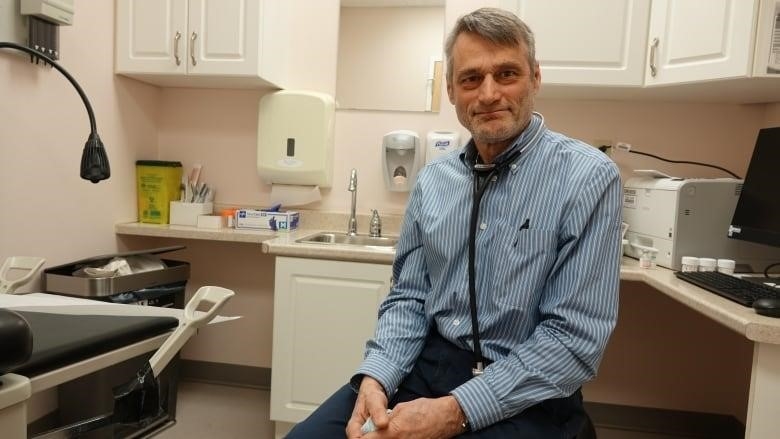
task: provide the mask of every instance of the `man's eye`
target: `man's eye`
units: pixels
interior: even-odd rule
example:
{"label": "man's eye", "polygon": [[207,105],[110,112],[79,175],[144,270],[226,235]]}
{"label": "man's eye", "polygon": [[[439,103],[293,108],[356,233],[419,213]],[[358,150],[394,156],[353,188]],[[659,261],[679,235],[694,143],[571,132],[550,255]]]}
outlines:
{"label": "man's eye", "polygon": [[460,83],[465,86],[475,85],[479,83],[481,77],[474,75],[471,76],[461,77]]}
{"label": "man's eye", "polygon": [[505,70],[500,72],[499,73],[499,78],[504,79],[512,79],[518,76],[519,76],[518,72],[513,70]]}

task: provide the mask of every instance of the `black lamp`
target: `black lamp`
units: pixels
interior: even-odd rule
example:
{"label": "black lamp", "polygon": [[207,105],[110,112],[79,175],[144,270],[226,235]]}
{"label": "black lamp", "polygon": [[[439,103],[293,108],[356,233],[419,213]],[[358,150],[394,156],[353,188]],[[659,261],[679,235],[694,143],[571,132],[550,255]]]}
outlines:
{"label": "black lamp", "polygon": [[27,53],[36,58],[41,59],[62,73],[75,88],[80,96],[86,108],[90,123],[91,131],[83,151],[80,173],[81,178],[91,181],[93,183],[110,178],[110,167],[104,146],[97,133],[94,113],[87,97],[82,89],[71,75],[62,67],[52,59],[41,53],[33,49],[17,44],[9,42],[0,42],[0,48],[9,48],[18,50]]}

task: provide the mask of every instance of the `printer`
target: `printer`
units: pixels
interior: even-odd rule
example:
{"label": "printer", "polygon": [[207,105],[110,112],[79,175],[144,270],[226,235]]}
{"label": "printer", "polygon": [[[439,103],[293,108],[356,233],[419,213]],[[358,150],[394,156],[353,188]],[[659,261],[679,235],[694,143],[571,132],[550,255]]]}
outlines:
{"label": "printer", "polygon": [[730,178],[705,179],[701,178],[677,178],[650,173],[627,179],[623,190],[623,219],[629,226],[625,236],[628,242],[624,247],[624,255],[639,259],[643,252],[653,249],[657,250],[655,261],[657,265],[680,271],[682,256],[719,258],[736,260],[736,272],[756,272],[780,258],[779,248],[728,238],[728,231],[742,188],[742,180]]}

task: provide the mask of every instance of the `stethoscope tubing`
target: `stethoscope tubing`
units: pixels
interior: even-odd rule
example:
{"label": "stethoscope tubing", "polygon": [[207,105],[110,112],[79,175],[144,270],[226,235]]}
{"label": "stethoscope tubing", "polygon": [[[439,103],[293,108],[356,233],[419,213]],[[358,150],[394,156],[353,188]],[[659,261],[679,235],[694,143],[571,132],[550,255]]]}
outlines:
{"label": "stethoscope tubing", "polygon": [[527,148],[534,144],[544,131],[544,120],[541,114],[534,112],[533,114],[539,116],[542,120],[535,133],[527,143],[497,165],[490,164],[486,165],[474,163],[472,167],[472,207],[470,216],[468,250],[468,272],[469,304],[472,329],[474,357],[474,366],[471,373],[475,376],[481,375],[484,369],[484,357],[482,353],[477,308],[476,283],[476,234],[479,215],[479,210],[483,196],[490,182],[511,164],[517,160]]}

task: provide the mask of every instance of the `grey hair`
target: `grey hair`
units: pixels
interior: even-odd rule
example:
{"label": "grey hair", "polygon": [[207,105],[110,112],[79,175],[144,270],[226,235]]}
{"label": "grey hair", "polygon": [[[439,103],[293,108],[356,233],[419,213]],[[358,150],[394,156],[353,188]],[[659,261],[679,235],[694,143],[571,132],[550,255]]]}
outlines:
{"label": "grey hair", "polygon": [[495,8],[480,8],[459,18],[447,38],[445,44],[445,55],[447,59],[447,83],[451,82],[453,73],[453,60],[452,53],[455,41],[461,33],[472,33],[500,46],[520,47],[524,43],[528,50],[527,58],[532,71],[536,68],[535,47],[535,38],[530,28],[514,14],[506,10]]}

